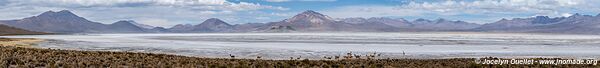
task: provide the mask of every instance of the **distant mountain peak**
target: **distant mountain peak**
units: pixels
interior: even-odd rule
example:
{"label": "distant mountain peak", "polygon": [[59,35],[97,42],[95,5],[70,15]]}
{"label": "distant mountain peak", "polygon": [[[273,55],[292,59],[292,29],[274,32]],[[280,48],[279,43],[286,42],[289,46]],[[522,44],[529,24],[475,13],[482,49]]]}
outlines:
{"label": "distant mountain peak", "polygon": [[44,13],[40,14],[41,15],[49,15],[57,13],[58,12],[53,11],[49,10],[51,11],[42,12]]}
{"label": "distant mountain peak", "polygon": [[316,11],[308,10],[306,11],[305,11],[295,16],[302,15],[312,16],[325,17],[329,17],[325,15],[317,12]]}
{"label": "distant mountain peak", "polygon": [[568,17],[578,17],[583,16],[581,14],[577,13],[574,14]]}
{"label": "distant mountain peak", "polygon": [[174,25],[177,26],[194,26],[191,24],[176,24],[178,25]]}
{"label": "distant mountain peak", "polygon": [[308,10],[303,12],[299,14],[298,14],[293,17],[286,20],[284,21],[289,22],[297,22],[304,21],[314,23],[321,23],[328,22],[332,22],[336,21],[332,18],[326,15],[324,15],[320,13],[310,10]]}
{"label": "distant mountain peak", "polygon": [[[183,29],[185,30],[189,30],[199,32],[214,32],[227,31],[232,29],[233,27],[233,25],[227,23],[217,18],[211,18],[209,19],[208,19],[201,23],[197,25],[195,25],[190,29]],[[186,27],[184,26],[178,26],[181,27]]]}
{"label": "distant mountain peak", "polygon": [[137,25],[136,25],[135,21],[131,20],[122,20],[118,21],[112,24],[108,25],[109,26],[108,28],[113,31],[115,32],[119,32],[132,33],[145,32],[147,30],[151,30],[149,29],[148,29],[141,27]]}
{"label": "distant mountain peak", "polygon": [[588,15],[582,15],[578,13],[572,15],[570,16],[565,18],[583,18],[594,17],[596,16]]}
{"label": "distant mountain peak", "polygon": [[187,30],[193,28],[193,25],[191,24],[178,24],[168,29],[175,30]]}
{"label": "distant mountain peak", "polygon": [[47,11],[37,16],[46,17],[80,17],[76,15],[75,14],[68,10],[62,10],[57,12],[53,11]]}
{"label": "distant mountain peak", "polygon": [[121,24],[134,25],[132,22],[135,22],[131,20],[121,20],[119,21],[118,21],[114,23],[113,24],[113,25],[117,24]]}
{"label": "distant mountain peak", "polygon": [[233,26],[217,18],[210,18],[206,20],[202,23],[199,25],[219,25],[224,24],[222,25]]}
{"label": "distant mountain peak", "polygon": [[537,16],[534,18],[539,19],[550,19],[550,17],[546,16]]}
{"label": "distant mountain peak", "polygon": [[503,18],[499,21],[508,21],[508,19],[504,18]]}
{"label": "distant mountain peak", "polygon": [[426,19],[420,18],[418,19],[417,19],[413,22],[431,22],[431,21]]}
{"label": "distant mountain peak", "polygon": [[312,10],[307,10],[299,14],[310,14],[323,15],[323,14],[317,12]]}
{"label": "distant mountain peak", "polygon": [[210,18],[205,21],[223,21],[217,18]]}
{"label": "distant mountain peak", "polygon": [[73,14],[71,11],[67,10],[62,10],[56,13],[64,13],[69,14]]}
{"label": "distant mountain peak", "polygon": [[443,22],[448,20],[441,18],[439,18],[435,21],[439,22]]}
{"label": "distant mountain peak", "polygon": [[458,20],[454,22],[457,23],[469,23],[461,20]]}
{"label": "distant mountain peak", "polygon": [[121,22],[132,23],[136,21],[131,20],[120,20],[117,22]]}
{"label": "distant mountain peak", "polygon": [[144,24],[138,23],[133,20],[121,20],[115,23],[126,23],[130,24],[143,28],[148,29],[152,29],[156,27],[154,26],[152,26]]}
{"label": "distant mountain peak", "polygon": [[577,15],[578,16],[582,14],[576,13],[572,15]]}

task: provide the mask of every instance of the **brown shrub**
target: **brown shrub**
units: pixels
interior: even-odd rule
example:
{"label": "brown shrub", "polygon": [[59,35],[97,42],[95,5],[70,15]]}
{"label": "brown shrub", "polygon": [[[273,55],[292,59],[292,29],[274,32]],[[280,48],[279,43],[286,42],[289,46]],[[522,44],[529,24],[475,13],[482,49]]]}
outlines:
{"label": "brown shrub", "polygon": [[466,68],[495,67],[557,67],[580,68],[598,67],[600,66],[584,65],[485,65],[475,64],[474,59],[355,59],[333,60],[311,60],[307,59],[301,60],[271,60],[249,59],[238,59],[216,58],[202,58],[181,56],[161,54],[138,53],[118,52],[88,51],[59,50],[51,49],[41,49],[16,47],[0,46],[0,68],[13,67],[21,68],[22,67],[28,68],[33,67],[38,67],[55,68],[59,67],[76,68],[89,67],[96,68],[100,67],[104,68],[109,67],[132,67],[137,68],[141,67],[168,68],[172,67],[177,68],[196,68],[200,67],[219,68],[292,68],[296,67],[303,68],[309,67],[322,68],[348,68],[346,67],[355,68],[397,68],[401,67],[414,68],[437,68],[441,67],[446,68]]}

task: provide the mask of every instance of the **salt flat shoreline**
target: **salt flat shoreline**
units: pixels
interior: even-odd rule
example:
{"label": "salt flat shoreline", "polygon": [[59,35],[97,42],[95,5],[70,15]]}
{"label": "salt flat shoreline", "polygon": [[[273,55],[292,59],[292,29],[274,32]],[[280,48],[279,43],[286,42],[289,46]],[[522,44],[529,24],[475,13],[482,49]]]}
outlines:
{"label": "salt flat shoreline", "polygon": [[[335,68],[340,67],[344,68],[348,67],[352,68],[357,67],[393,68],[402,67],[431,68],[432,67],[449,67],[453,68],[486,67],[548,67],[571,68],[581,68],[600,67],[600,65],[578,64],[573,65],[569,64],[554,65],[548,64],[532,64],[526,65],[518,64],[514,65],[506,64],[502,65],[492,64],[478,64],[476,59],[468,58],[438,59],[351,59],[329,60],[314,60],[308,59],[286,60],[275,60],[253,59],[242,59],[220,58],[204,58],[180,56],[164,54],[140,53],[122,52],[98,51],[85,51],[63,50],[51,49],[29,48],[9,46],[0,46],[0,63],[0,67],[12,68],[33,67],[209,67],[213,68],[218,67],[244,67],[275,68],[282,67],[286,68],[291,67],[316,67]],[[547,58],[550,59],[558,59],[556,58]],[[541,60],[545,58],[537,58]]]}
{"label": "salt flat shoreline", "polygon": [[148,34],[87,34],[65,35],[41,35],[19,36],[1,36],[11,38],[35,38],[46,39],[46,41],[40,43],[36,46],[43,48],[89,51],[110,51],[131,52],[154,53],[201,57],[214,58],[228,58],[230,53],[241,58],[254,58],[257,56],[261,56],[265,59],[285,60],[291,57],[301,57],[315,59],[323,59],[324,56],[331,56],[342,55],[349,52],[357,54],[365,55],[369,53],[383,53],[382,58],[395,58],[400,59],[404,58],[417,59],[467,58],[486,57],[491,56],[507,58],[537,58],[541,57],[552,58],[600,58],[600,46],[597,46],[600,36],[592,35],[570,35],[520,34],[488,33],[466,33],[462,32],[456,33],[431,33],[426,32],[422,33],[186,33]]}
{"label": "salt flat shoreline", "polygon": [[[375,67],[379,68],[384,67],[417,67],[421,68],[426,67],[450,67],[454,68],[475,67],[562,67],[566,68],[579,67],[583,67],[587,68],[592,67],[600,67],[600,65],[587,65],[583,64],[577,65],[550,65],[546,64],[544,65],[540,64],[522,65],[505,65],[483,64],[478,64],[474,58],[456,58],[434,59],[368,59],[365,58],[361,59],[343,59],[323,60],[302,58],[287,60],[275,60],[255,58],[241,58],[237,57],[225,58],[206,58],[183,56],[167,54],[147,53],[130,52],[110,51],[86,51],[72,50],[56,49],[40,48],[33,46],[35,44],[23,45],[28,47],[4,45],[5,46],[0,46],[0,67],[5,67],[9,68],[14,67],[18,68],[25,67],[214,67],[257,67],[261,68],[280,67]],[[3,42],[9,41],[30,40],[32,39],[12,39],[4,38]]]}

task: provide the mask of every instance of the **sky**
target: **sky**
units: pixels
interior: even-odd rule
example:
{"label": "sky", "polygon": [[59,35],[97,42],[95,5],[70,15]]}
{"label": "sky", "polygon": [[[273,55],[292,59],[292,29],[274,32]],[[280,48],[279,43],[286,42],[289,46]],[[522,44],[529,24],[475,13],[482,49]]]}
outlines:
{"label": "sky", "polygon": [[262,23],[280,21],[307,10],[313,10],[335,18],[344,18],[361,17],[365,18],[374,17],[380,17],[403,18],[410,21],[418,18],[431,19],[436,19],[443,18],[449,20],[460,20],[468,22],[481,24],[494,22],[504,18],[508,19],[517,18],[523,18],[535,16],[566,17],[576,13],[587,15],[597,15],[600,10],[600,0],[0,0],[0,20],[7,20],[20,19],[37,15],[47,11],[52,11],[69,10],[76,14],[89,20],[107,24],[113,23],[120,20],[133,20],[139,23],[164,27],[170,27],[179,24],[198,24],[209,18],[219,18],[231,24],[256,23]]}

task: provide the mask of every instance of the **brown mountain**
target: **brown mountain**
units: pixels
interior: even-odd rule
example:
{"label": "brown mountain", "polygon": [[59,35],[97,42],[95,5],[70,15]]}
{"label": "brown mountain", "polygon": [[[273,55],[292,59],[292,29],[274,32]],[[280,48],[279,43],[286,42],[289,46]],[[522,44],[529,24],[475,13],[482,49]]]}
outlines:
{"label": "brown mountain", "polygon": [[200,24],[193,26],[193,27],[192,31],[195,32],[228,32],[232,30],[233,29],[233,25],[231,25],[217,18],[211,18],[206,20]]}
{"label": "brown mountain", "polygon": [[269,30],[273,28],[274,27],[286,27],[287,30],[288,26],[291,29],[295,29],[296,31],[307,32],[312,32],[331,31],[345,31],[352,30],[352,24],[335,21],[334,19],[326,15],[321,14],[314,11],[309,10],[304,12],[303,12],[294,16],[294,17],[278,22],[274,22],[268,23],[264,26],[259,29],[262,30]]}
{"label": "brown mountain", "polygon": [[120,21],[109,25],[96,22],[90,21],[82,17],[80,17],[70,11],[66,10],[56,12],[54,11],[48,11],[36,16],[26,18],[17,20],[8,20],[0,21],[0,24],[28,30],[40,32],[57,33],[131,33],[154,32],[158,32],[152,30],[154,27],[136,23],[132,21]]}
{"label": "brown mountain", "polygon": [[141,33],[151,30],[149,29],[143,28],[134,24],[136,22],[129,20],[123,20],[119,21],[109,25],[108,26],[111,31],[109,32],[120,33]]}
{"label": "brown mountain", "polygon": [[227,23],[217,18],[210,18],[201,23],[196,25],[186,24],[179,24],[168,29],[169,32],[188,33],[193,32],[235,32],[235,26]]}
{"label": "brown mountain", "polygon": [[107,28],[104,24],[99,23],[90,21],[84,18],[78,16],[67,10],[63,10],[58,12],[52,11],[48,11],[41,14],[40,15],[17,20],[0,21],[0,24],[4,24],[6,25],[24,29],[29,30],[42,32],[61,33],[72,33],[93,32],[103,32],[102,30]]}

